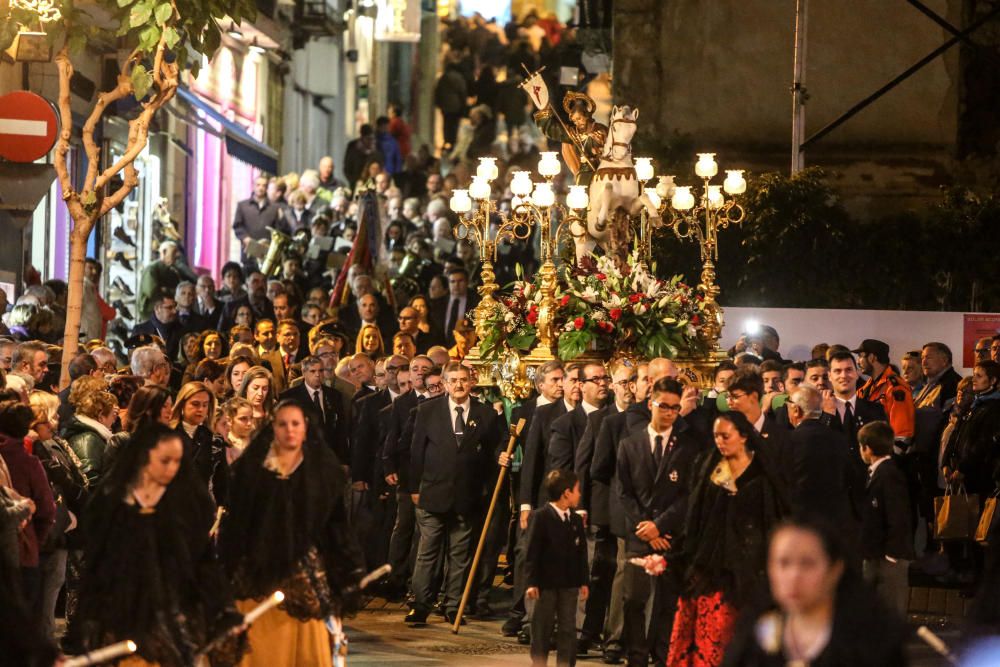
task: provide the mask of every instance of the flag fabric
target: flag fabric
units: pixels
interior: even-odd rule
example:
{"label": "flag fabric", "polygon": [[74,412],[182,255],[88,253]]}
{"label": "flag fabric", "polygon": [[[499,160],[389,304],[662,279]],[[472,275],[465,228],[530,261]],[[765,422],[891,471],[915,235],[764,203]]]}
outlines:
{"label": "flag fabric", "polygon": [[357,224],[357,229],[354,241],[343,266],[338,274],[331,296],[330,305],[338,308],[347,304],[350,294],[350,289],[346,282],[351,266],[361,265],[369,275],[373,267],[373,251],[377,246],[377,238],[379,223],[379,214],[377,196],[373,190],[366,190],[359,196]]}
{"label": "flag fabric", "polygon": [[537,109],[545,109],[549,104],[549,92],[546,84],[542,78],[540,72],[535,72],[522,83],[520,85],[525,91]]}

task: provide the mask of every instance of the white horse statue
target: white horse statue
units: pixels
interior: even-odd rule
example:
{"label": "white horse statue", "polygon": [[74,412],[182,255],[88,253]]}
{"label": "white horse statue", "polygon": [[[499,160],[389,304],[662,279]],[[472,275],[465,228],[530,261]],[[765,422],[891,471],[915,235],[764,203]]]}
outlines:
{"label": "white horse statue", "polygon": [[599,165],[591,182],[589,192],[590,206],[587,218],[587,230],[573,229],[577,262],[599,246],[606,252],[628,252],[621,247],[628,235],[628,216],[638,215],[642,208],[646,208],[649,216],[656,219],[660,217],[657,209],[646,195],[637,179],[631,152],[631,141],[635,133],[639,110],[628,105],[613,106],[608,126],[607,136]]}

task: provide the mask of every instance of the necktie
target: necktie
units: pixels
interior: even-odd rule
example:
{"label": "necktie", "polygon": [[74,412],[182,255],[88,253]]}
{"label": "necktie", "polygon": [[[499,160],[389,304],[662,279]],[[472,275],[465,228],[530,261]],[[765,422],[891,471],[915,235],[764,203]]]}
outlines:
{"label": "necktie", "polygon": [[854,416],[852,406],[850,402],[845,403],[844,418],[844,423],[845,429],[849,432],[853,432],[854,428]]}
{"label": "necktie", "polygon": [[316,389],[313,393],[313,401],[319,410],[321,415],[325,418],[320,390]]}
{"label": "necktie", "polygon": [[449,336],[456,326],[458,321],[460,304],[458,297],[452,297],[452,300],[447,325],[445,334]]}
{"label": "necktie", "polygon": [[569,511],[567,511],[562,515],[564,523],[568,525],[570,524],[570,515]]}
{"label": "necktie", "polygon": [[458,405],[455,409],[456,414],[454,424],[454,430],[456,437],[460,439],[464,432],[465,422],[463,416],[464,408]]}
{"label": "necktie", "polygon": [[663,438],[661,435],[657,435],[654,440],[655,446],[654,459],[657,469],[659,468],[662,461],[664,452],[663,445]]}
{"label": "necktie", "polygon": [[418,405],[422,403],[425,399],[426,401],[426,397],[421,395],[417,395],[417,403]]}

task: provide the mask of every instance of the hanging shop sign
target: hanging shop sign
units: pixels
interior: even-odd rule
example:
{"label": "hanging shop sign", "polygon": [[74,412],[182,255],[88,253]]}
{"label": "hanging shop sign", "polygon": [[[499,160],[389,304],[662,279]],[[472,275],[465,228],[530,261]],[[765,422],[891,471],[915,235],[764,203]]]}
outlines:
{"label": "hanging shop sign", "polygon": [[375,21],[375,37],[376,41],[418,42],[420,38],[421,0],[377,0],[378,10]]}

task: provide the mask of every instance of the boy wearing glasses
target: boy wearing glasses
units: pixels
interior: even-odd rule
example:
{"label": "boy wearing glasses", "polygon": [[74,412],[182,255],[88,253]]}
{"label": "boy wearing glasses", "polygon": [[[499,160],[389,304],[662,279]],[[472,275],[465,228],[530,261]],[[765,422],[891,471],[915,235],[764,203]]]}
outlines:
{"label": "boy wearing glasses", "polygon": [[[621,443],[617,456],[618,485],[616,489],[630,532],[625,539],[626,559],[670,550],[674,537],[683,527],[695,460],[703,448],[678,419],[681,409],[682,385],[674,379],[662,378],[653,385],[648,402],[651,417],[646,429],[634,431]],[[629,665],[647,665],[650,656],[659,664],[665,663],[676,605],[678,592],[670,577],[649,577],[641,567],[629,564],[626,568],[624,582],[624,643]],[[654,595],[652,617],[646,634],[645,611],[650,595]]]}

